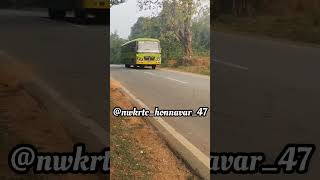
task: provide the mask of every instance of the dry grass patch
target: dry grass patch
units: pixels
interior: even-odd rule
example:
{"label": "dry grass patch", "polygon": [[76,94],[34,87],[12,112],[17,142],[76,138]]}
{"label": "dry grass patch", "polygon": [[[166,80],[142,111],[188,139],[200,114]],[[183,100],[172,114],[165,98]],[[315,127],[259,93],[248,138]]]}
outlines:
{"label": "dry grass patch", "polygon": [[[162,179],[166,180],[177,179],[197,179],[185,166],[180,159],[177,158],[170,150],[165,143],[157,133],[156,130],[142,118],[131,118],[115,117],[111,115],[111,179]],[[111,90],[111,110],[116,106],[127,109],[132,108],[133,106],[128,96],[121,91],[119,83],[115,81],[111,81],[110,92]]]}

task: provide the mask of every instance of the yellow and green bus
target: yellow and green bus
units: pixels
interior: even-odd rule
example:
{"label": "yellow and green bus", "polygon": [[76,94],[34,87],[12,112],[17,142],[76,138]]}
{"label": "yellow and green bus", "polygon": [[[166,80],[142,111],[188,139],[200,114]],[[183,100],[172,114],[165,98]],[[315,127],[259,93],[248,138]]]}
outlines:
{"label": "yellow and green bus", "polygon": [[151,66],[153,70],[154,68],[155,70],[156,66],[161,64],[161,51],[160,42],[158,39],[146,38],[140,38],[129,41],[121,46],[121,55],[122,63],[126,65],[124,66],[127,68],[131,67],[131,66],[144,68],[146,66]]}

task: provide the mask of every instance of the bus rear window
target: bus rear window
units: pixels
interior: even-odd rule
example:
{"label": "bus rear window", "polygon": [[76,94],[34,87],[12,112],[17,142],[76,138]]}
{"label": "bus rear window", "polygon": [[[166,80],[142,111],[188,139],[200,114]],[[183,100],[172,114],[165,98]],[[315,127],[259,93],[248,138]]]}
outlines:
{"label": "bus rear window", "polygon": [[139,41],[138,44],[138,52],[143,52],[156,53],[160,53],[160,46],[159,42],[147,41]]}

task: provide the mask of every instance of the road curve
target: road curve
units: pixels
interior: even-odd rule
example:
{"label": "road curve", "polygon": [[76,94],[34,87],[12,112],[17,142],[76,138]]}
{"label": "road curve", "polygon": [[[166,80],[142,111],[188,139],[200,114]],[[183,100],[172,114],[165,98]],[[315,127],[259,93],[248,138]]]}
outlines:
{"label": "road curve", "polygon": [[[163,109],[191,109],[196,110],[200,107],[204,106],[209,107],[210,105],[210,77],[172,71],[162,70],[142,69],[126,68],[122,65],[111,65],[110,68],[111,77],[119,82],[135,96],[148,106],[152,110],[156,107]],[[206,155],[209,156],[210,148],[210,113],[205,117],[195,117],[167,118],[163,118],[165,121]]]}

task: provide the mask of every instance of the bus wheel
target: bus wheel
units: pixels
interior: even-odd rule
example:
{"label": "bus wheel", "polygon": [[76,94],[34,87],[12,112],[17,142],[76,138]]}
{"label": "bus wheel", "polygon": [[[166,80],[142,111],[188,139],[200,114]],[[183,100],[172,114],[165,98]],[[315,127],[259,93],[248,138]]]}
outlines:
{"label": "bus wheel", "polygon": [[134,68],[137,68],[139,66],[135,65],[134,64]]}
{"label": "bus wheel", "polygon": [[156,65],[152,65],[152,69],[156,69]]}
{"label": "bus wheel", "polygon": [[125,64],[125,68],[129,68],[130,66],[131,65]]}
{"label": "bus wheel", "polygon": [[143,65],[141,65],[140,68],[142,69],[146,66]]}

